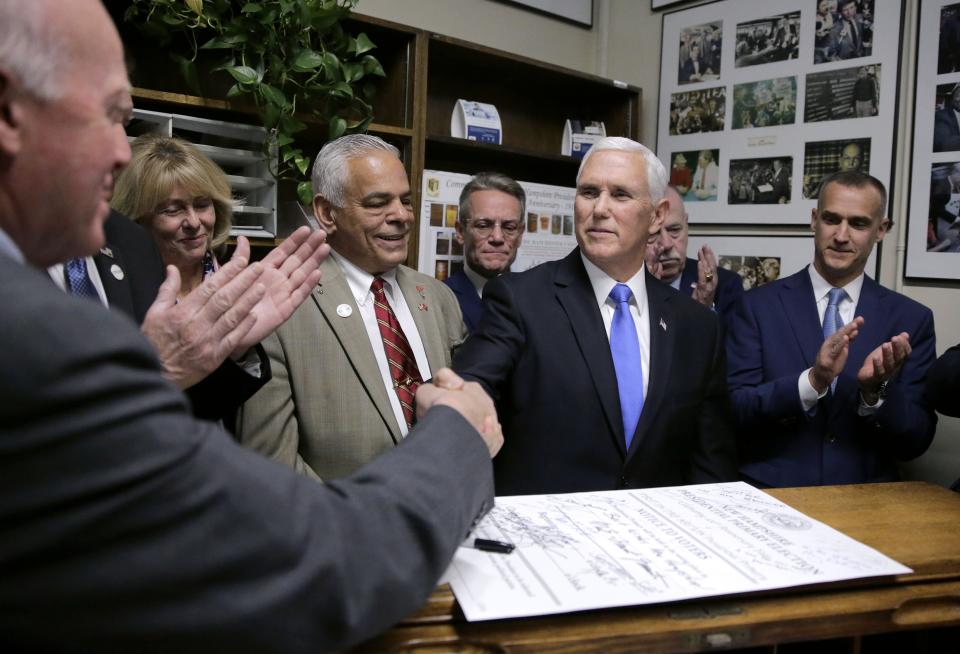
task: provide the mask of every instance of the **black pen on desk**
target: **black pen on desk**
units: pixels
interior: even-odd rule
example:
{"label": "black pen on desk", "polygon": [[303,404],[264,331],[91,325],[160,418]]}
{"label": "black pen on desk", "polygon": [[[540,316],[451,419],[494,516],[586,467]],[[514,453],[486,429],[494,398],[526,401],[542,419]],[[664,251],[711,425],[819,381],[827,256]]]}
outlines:
{"label": "black pen on desk", "polygon": [[484,551],[508,554],[512,552],[515,548],[514,544],[502,541],[479,538],[474,538],[474,548]]}

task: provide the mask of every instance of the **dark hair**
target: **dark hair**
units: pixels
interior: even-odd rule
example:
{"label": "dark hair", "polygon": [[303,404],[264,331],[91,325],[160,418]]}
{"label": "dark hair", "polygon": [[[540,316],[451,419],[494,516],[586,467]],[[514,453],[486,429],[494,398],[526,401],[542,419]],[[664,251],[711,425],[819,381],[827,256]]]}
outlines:
{"label": "dark hair", "polygon": [[[828,186],[835,183],[845,187],[858,189],[873,188],[880,196],[879,210],[879,216],[882,220],[886,215],[887,193],[885,187],[881,181],[869,174],[855,170],[834,172],[822,179],[818,198],[817,211],[822,210],[823,199]],[[893,221],[889,220],[888,228],[893,225]]]}
{"label": "dark hair", "polygon": [[525,192],[521,185],[508,176],[498,172],[482,172],[474,175],[462,190],[460,195],[458,220],[464,223],[470,218],[470,196],[475,192],[483,190],[495,190],[503,192],[516,198],[520,204],[520,213],[518,217],[522,224],[525,210]]}

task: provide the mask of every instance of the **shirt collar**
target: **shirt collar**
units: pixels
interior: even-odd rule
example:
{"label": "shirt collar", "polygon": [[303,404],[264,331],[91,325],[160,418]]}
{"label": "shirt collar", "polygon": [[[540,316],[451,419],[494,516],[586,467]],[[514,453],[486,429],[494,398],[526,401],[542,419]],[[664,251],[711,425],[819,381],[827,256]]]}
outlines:
{"label": "shirt collar", "polygon": [[25,258],[22,252],[16,244],[2,228],[0,228],[0,253],[4,254],[10,257],[20,264],[25,264]]}
{"label": "shirt collar", "polygon": [[[610,292],[616,284],[621,283],[608,275],[588,259],[581,251],[580,256],[594,291],[598,306],[602,307],[607,301]],[[641,266],[640,270],[632,277],[624,283],[631,289],[640,316],[643,316],[646,305],[645,266]]]}
{"label": "shirt collar", "polygon": [[[808,270],[811,280],[813,288],[815,301],[818,303],[826,297],[833,286],[822,277],[816,269],[814,265],[810,263]],[[843,287],[843,289],[852,302],[854,307],[857,306],[864,280],[864,275],[862,272],[858,277]]]}
{"label": "shirt collar", "polygon": [[[338,265],[343,273],[358,306],[362,306],[372,299],[370,288],[375,276],[363,270],[332,249],[330,255]],[[385,281],[385,292],[395,299],[394,291],[397,287],[396,272],[395,268],[377,275]]]}
{"label": "shirt collar", "polygon": [[481,297],[483,293],[483,289],[488,279],[472,269],[466,261],[464,263],[464,273],[471,282]]}

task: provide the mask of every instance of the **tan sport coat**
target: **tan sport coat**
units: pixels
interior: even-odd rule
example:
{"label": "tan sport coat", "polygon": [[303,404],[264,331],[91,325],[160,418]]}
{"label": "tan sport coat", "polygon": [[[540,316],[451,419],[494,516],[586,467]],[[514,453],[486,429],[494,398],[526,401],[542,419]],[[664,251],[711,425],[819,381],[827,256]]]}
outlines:
{"label": "tan sport coat", "polygon": [[[290,319],[262,343],[270,359],[272,379],[243,406],[237,426],[239,439],[244,445],[287,464],[308,475],[329,479],[344,477],[402,440],[364,324],[346,279],[337,263],[330,257],[322,265],[322,281]],[[437,280],[402,265],[396,271],[397,282],[417,326],[432,373],[451,364],[452,351],[464,341],[466,333],[457,299],[449,288]],[[340,305],[348,305],[352,310],[346,318],[337,313]]]}

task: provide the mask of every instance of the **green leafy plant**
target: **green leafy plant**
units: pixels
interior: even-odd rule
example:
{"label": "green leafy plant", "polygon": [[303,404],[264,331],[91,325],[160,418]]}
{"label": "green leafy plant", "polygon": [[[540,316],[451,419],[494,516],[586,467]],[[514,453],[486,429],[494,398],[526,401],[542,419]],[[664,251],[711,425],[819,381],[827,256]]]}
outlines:
{"label": "green leafy plant", "polygon": [[302,181],[310,169],[310,159],[297,144],[294,136],[308,127],[300,117],[310,116],[327,125],[330,140],[350,131],[365,131],[372,119],[373,76],[385,76],[380,62],[369,53],[375,46],[364,32],[354,37],[343,29],[342,23],[358,0],[263,0],[256,2],[229,0],[132,0],[124,18],[169,51],[189,87],[202,96],[197,68],[198,56],[205,51],[222,55],[212,69],[213,73],[231,76],[233,83],[225,97],[251,96],[271,137],[265,148],[277,147],[279,161],[274,173],[277,178],[298,180],[297,193],[302,202],[309,203],[312,196],[309,181]]}

